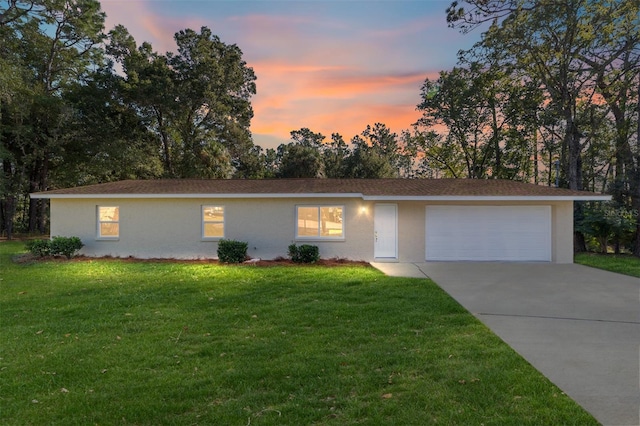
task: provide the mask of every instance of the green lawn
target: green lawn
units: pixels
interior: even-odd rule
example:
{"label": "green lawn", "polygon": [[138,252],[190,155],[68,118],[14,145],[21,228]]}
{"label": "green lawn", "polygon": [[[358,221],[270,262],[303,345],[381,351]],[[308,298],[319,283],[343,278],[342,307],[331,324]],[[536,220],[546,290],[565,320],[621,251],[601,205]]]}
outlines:
{"label": "green lawn", "polygon": [[634,257],[630,255],[598,254],[594,253],[579,253],[575,255],[575,262],[581,264],[618,273],[638,277],[640,277],[640,258]]}
{"label": "green lawn", "polygon": [[0,422],[5,425],[43,424],[204,425],[341,425],[345,424],[450,425],[589,425],[597,422],[429,280],[387,277],[372,268],[357,266],[326,267],[310,266],[285,267],[221,266],[198,263],[129,262],[116,260],[64,261],[18,264],[11,261],[23,244],[0,242]]}

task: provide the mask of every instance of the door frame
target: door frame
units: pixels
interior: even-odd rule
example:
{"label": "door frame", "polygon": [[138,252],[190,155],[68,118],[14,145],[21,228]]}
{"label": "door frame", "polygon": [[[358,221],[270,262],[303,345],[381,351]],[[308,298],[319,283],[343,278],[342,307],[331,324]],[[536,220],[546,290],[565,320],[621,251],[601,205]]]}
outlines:
{"label": "door frame", "polygon": [[[374,233],[373,237],[374,241],[374,259],[377,261],[397,261],[398,259],[398,205],[395,203],[376,203],[374,206],[374,224],[373,229]],[[394,217],[393,230],[395,238],[394,247],[394,256],[392,257],[384,256],[386,257],[381,257],[377,256],[376,251],[376,245],[377,231],[378,225],[376,222],[376,211],[379,206],[392,207],[394,212]],[[384,224],[379,224],[381,226]]]}

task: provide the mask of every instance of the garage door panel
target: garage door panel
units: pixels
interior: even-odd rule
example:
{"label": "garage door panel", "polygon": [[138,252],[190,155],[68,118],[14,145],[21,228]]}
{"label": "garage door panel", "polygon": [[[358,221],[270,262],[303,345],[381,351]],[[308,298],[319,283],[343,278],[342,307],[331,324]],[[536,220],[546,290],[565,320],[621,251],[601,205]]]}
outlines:
{"label": "garage door panel", "polygon": [[451,261],[457,260],[480,261],[551,261],[551,206],[428,206],[426,210],[426,260]]}

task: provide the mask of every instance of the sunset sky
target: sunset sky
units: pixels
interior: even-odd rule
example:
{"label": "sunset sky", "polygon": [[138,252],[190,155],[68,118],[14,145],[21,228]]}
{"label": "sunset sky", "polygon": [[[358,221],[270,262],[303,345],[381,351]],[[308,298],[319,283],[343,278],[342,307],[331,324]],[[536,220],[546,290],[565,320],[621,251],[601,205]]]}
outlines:
{"label": "sunset sky", "polygon": [[101,0],[102,7],[107,15],[106,32],[118,24],[124,25],[139,43],[149,41],[157,52],[175,51],[174,33],[188,27],[198,32],[202,26],[207,26],[227,44],[237,44],[243,52],[243,58],[257,75],[257,94],[251,99],[254,112],[251,128],[255,144],[268,148],[289,140],[289,132],[305,127],[329,137],[334,132],[340,133],[347,141],[364,130],[368,124],[384,123],[398,134],[417,120],[420,88],[426,77],[436,78],[440,70],[455,66],[457,50],[470,48],[481,33],[463,35],[454,29],[447,28],[445,11],[451,0],[344,0],[340,1],[312,0],[303,1],[185,0]]}

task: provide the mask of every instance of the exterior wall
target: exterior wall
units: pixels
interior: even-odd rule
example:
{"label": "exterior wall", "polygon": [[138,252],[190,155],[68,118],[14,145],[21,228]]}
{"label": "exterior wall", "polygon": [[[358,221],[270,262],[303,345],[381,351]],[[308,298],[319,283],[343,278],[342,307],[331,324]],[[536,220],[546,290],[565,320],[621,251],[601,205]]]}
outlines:
{"label": "exterior wall", "polygon": [[[253,258],[272,259],[280,256],[287,257],[287,247],[294,242],[298,244],[310,243],[319,247],[321,257],[327,258],[336,257],[358,260],[371,260],[373,255],[373,217],[367,203],[359,199],[343,198],[329,200],[296,198],[292,199],[57,199],[51,199],[51,236],[79,236],[85,245],[81,253],[90,256],[103,256],[149,258],[217,258],[217,241],[202,239],[201,205],[216,205],[225,207],[225,238],[249,242],[248,255]],[[345,238],[341,240],[295,239],[296,205],[344,205]],[[120,237],[116,240],[101,240],[97,238],[96,206],[119,206]]]}
{"label": "exterior wall", "polygon": [[552,259],[553,263],[558,263],[569,264],[574,262],[574,213],[573,202],[559,202],[553,205],[552,212]]}
{"label": "exterior wall", "polygon": [[480,205],[506,206],[511,205],[550,205],[552,213],[551,223],[552,229],[552,263],[573,263],[573,201],[540,202],[504,201],[470,202],[466,201],[452,202],[435,202],[398,202],[399,262],[424,262],[426,250],[425,246],[426,206],[431,205],[463,205],[467,206]]}
{"label": "exterior wall", "polygon": [[[202,240],[201,205],[219,205],[225,207],[225,238],[249,242],[248,255],[253,258],[271,259],[281,256],[286,258],[288,245],[293,242],[318,245],[322,258],[336,257],[357,260],[374,261],[373,214],[376,203],[355,198],[339,198],[328,200],[315,198],[250,199],[51,199],[51,235],[79,236],[85,245],[81,253],[91,256],[102,256],[150,258],[217,258],[217,241]],[[552,205],[552,263],[573,263],[573,201],[539,202],[444,202],[400,201],[398,205],[398,262],[425,262],[425,214],[427,205]],[[295,240],[296,205],[342,205],[345,209],[343,214],[345,238],[341,240]],[[97,239],[96,208],[98,206],[120,206],[120,238],[114,241]],[[387,204],[393,201],[380,202]]]}

